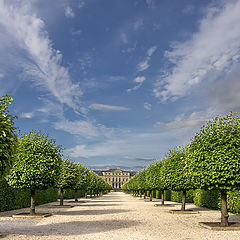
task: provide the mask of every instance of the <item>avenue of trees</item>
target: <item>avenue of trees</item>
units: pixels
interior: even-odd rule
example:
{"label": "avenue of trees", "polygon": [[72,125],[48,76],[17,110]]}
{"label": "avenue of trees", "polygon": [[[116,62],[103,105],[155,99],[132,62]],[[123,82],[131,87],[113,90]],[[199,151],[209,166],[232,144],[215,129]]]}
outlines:
{"label": "avenue of trees", "polygon": [[[185,211],[186,195],[186,191],[192,189],[219,190],[221,194],[221,226],[228,226],[227,193],[229,191],[239,190],[240,186],[240,116],[236,113],[231,113],[225,116],[219,116],[203,125],[199,132],[196,133],[190,144],[185,147],[180,147],[170,150],[163,159],[152,164],[146,169],[140,172],[122,187],[126,191],[141,194],[147,191],[158,190],[164,192],[163,190],[182,191],[182,205],[181,210]],[[162,199],[164,202],[164,195]],[[151,201],[151,193],[150,198]]]}
{"label": "avenue of trees", "polygon": [[35,215],[35,191],[54,187],[59,189],[60,193],[60,205],[63,205],[64,189],[70,189],[74,190],[76,194],[75,199],[77,202],[77,194],[78,190],[88,192],[91,194],[98,194],[111,189],[111,186],[105,182],[102,178],[91,172],[79,163],[72,162],[63,158],[62,147],[57,145],[55,140],[51,138],[46,134],[32,131],[24,135],[17,135],[15,131],[14,122],[15,117],[9,114],[8,107],[11,103],[13,99],[9,95],[5,95],[0,98],[0,178],[5,178],[10,187],[29,190],[31,194],[30,214]]}

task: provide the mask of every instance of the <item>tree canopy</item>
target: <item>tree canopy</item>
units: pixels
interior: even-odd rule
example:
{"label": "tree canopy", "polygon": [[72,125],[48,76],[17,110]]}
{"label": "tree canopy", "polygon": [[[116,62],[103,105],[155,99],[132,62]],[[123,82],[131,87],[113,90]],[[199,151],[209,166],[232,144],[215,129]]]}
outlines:
{"label": "tree canopy", "polygon": [[196,134],[189,147],[188,160],[193,177],[194,178],[196,187],[206,189],[232,190],[239,189],[240,185],[240,119],[238,114],[230,113],[229,115],[221,117],[219,116],[209,122],[201,128],[200,132]]}
{"label": "tree canopy", "polygon": [[11,165],[13,160],[17,142],[17,138],[15,134],[14,119],[15,117],[10,114],[9,113],[8,106],[12,103],[13,99],[12,97],[6,94],[7,95],[3,95],[0,99],[0,176],[3,174],[7,167]]}
{"label": "tree canopy", "polygon": [[35,189],[42,189],[54,186],[57,180],[60,173],[60,169],[62,161],[61,158],[61,147],[56,145],[55,140],[48,137],[48,135],[37,132],[32,132],[32,131],[27,134],[19,137],[18,142],[16,155],[16,159],[13,165],[7,178],[9,185],[16,188]]}

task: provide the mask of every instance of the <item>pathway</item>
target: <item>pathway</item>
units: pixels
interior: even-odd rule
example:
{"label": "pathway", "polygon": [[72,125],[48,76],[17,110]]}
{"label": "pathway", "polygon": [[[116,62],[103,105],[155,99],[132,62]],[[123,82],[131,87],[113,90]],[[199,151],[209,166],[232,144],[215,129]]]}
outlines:
{"label": "pathway", "polygon": [[[28,211],[28,209],[5,212],[0,214],[0,233],[5,234],[2,239],[58,239],[65,240],[63,239],[96,240],[100,239],[115,240],[139,240],[158,240],[162,239],[167,240],[187,240],[194,239],[205,240],[211,239],[222,240],[240,240],[240,232],[216,232],[200,227],[197,222],[206,221],[219,221],[220,213],[217,211],[202,210],[198,215],[174,215],[167,212],[171,209],[176,209],[180,207],[179,205],[172,207],[154,207],[155,202],[146,202],[142,199],[138,198],[119,192],[113,192],[98,198],[85,200],[85,203],[72,203],[75,207],[62,209],[56,208],[49,208],[49,204],[37,207],[37,212],[52,212],[53,216],[42,219],[15,219],[11,218],[12,214],[17,212]],[[240,220],[237,216],[231,215],[230,220]],[[187,208],[194,208],[193,205],[188,204]]]}

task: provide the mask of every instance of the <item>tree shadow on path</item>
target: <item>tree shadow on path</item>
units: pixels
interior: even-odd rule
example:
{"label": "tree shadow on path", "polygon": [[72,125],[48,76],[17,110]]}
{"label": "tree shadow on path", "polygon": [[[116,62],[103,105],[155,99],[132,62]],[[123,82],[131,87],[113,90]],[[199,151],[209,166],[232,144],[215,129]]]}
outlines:
{"label": "tree shadow on path", "polygon": [[34,226],[28,225],[23,225],[17,226],[15,225],[8,229],[4,231],[2,229],[0,230],[3,235],[23,235],[45,236],[60,235],[64,236],[89,234],[96,233],[111,231],[130,227],[140,224],[136,221],[122,220],[100,220],[98,221],[75,221],[59,223],[55,223],[43,225]]}
{"label": "tree shadow on path", "polygon": [[67,211],[61,211],[54,214],[55,215],[97,215],[114,214],[121,213],[130,212],[130,210],[118,209],[103,209],[99,210],[81,210],[73,211],[75,210]]}

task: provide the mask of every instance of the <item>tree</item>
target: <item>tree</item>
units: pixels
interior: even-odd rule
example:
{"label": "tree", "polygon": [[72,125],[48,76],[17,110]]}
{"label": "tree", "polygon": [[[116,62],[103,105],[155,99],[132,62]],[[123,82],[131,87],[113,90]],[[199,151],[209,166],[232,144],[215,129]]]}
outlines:
{"label": "tree", "polygon": [[189,172],[188,166],[186,162],[186,149],[184,148],[178,147],[169,151],[166,157],[166,160],[164,164],[165,178],[165,183],[168,189],[171,190],[177,191],[181,191],[183,192],[182,197],[182,205],[181,210],[185,212],[186,198],[186,191],[194,188],[194,184],[190,181],[191,179],[189,176],[190,170]]}
{"label": "tree", "polygon": [[[146,188],[147,188],[152,191],[153,190],[160,190],[162,193],[162,206],[164,203],[164,191],[165,189],[166,191],[167,187],[164,180],[164,173],[165,175],[163,168],[164,161],[159,161],[152,164],[147,168],[146,173]],[[150,194],[150,201],[152,197]]]}
{"label": "tree", "polygon": [[200,132],[196,134],[189,147],[188,158],[189,165],[193,175],[192,177],[197,187],[210,190],[215,189],[220,190],[221,194],[221,226],[228,226],[227,197],[227,191],[239,189],[240,185],[240,119],[238,114],[231,113],[228,115],[223,117],[219,116],[209,122],[201,128]]}
{"label": "tree", "polygon": [[79,168],[77,164],[72,162],[68,160],[63,160],[61,166],[61,168],[58,180],[56,184],[56,188],[57,186],[60,190],[60,206],[63,206],[64,193],[64,189],[74,189],[78,183],[79,179]]}
{"label": "tree", "polygon": [[16,159],[7,177],[6,178],[10,186],[15,188],[30,189],[31,193],[31,202],[30,213],[31,215],[35,214],[35,190],[40,189],[45,189],[51,187],[55,185],[59,175],[62,160],[61,159],[61,152],[62,150],[60,146],[56,146],[55,140],[50,138],[46,135],[39,132],[32,132],[25,135],[19,137],[18,142],[16,154]]}
{"label": "tree", "polygon": [[15,133],[14,120],[15,117],[9,114],[8,105],[12,104],[12,97],[6,94],[7,95],[3,95],[0,99],[0,177],[2,176],[8,167],[12,164],[17,143],[17,138]]}
{"label": "tree", "polygon": [[78,200],[78,190],[84,190],[86,191],[88,185],[90,180],[90,175],[89,170],[84,167],[79,163],[78,165],[77,163],[78,173],[77,182],[73,187],[73,188],[75,191],[75,202],[79,201]]}
{"label": "tree", "polygon": [[90,194],[90,197],[92,197],[92,194],[98,194],[106,190],[109,190],[113,188],[107,183],[99,176],[92,172],[90,172],[90,180],[88,185],[87,190]]}
{"label": "tree", "polygon": [[137,172],[137,176],[134,177],[136,177],[135,180],[137,180],[137,187],[140,192],[140,197],[142,196],[142,192],[144,192],[144,200],[146,197],[146,192],[147,188],[146,183],[146,169],[144,169],[138,173]]}

